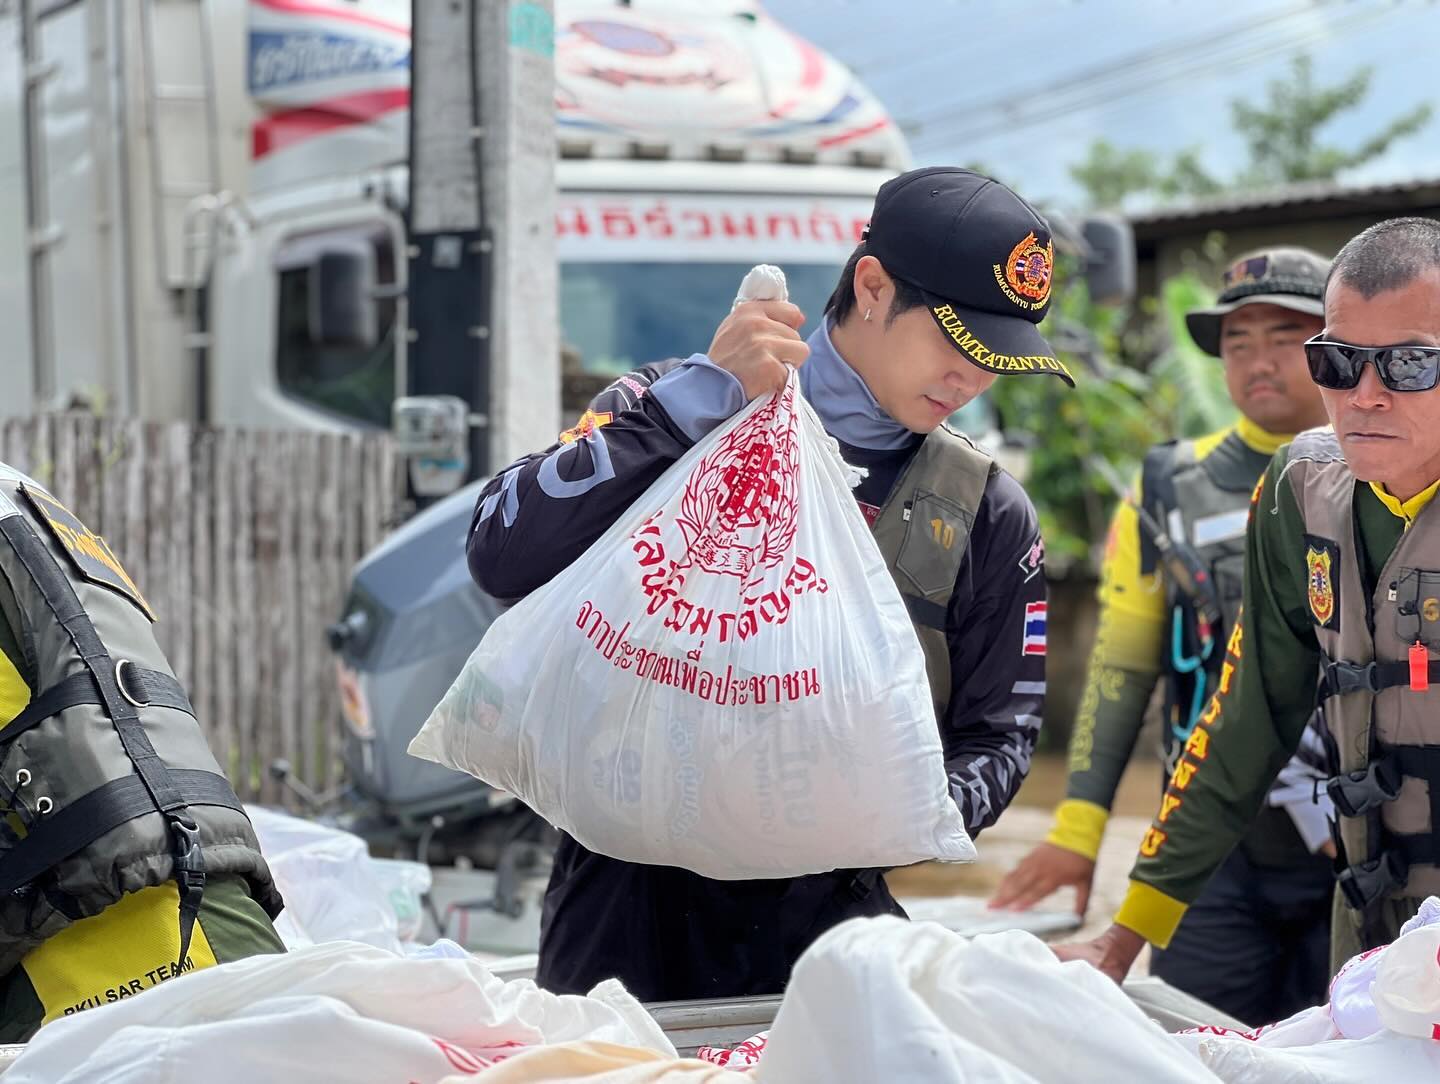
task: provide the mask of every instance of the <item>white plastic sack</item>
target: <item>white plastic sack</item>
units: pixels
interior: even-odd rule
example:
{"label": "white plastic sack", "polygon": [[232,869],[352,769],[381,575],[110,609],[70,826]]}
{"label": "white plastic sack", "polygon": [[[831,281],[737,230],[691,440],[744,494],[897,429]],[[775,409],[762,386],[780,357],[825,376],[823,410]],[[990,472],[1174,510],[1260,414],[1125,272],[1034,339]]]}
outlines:
{"label": "white plastic sack", "polygon": [[[844,479],[844,467],[793,375],[782,393],[759,399],[699,443],[665,474],[574,564],[498,619],[410,747],[410,753],[465,771],[516,796],[590,849],[624,860],[678,866],[721,879],[795,876],[840,868],[902,865],[928,859],[970,861],[975,853],[950,794],[921,650],[898,592]],[[607,462],[598,432],[586,438],[602,475]],[[552,492],[591,484],[541,474]],[[493,498],[504,515],[504,492]]]}
{"label": "white plastic sack", "polygon": [[[1345,963],[1330,984],[1330,1014],[1339,1033],[1348,1038],[1363,1038],[1378,1032],[1384,1027],[1377,1006],[1374,989],[1381,963],[1391,946],[1386,945],[1358,954]],[[1393,944],[1399,945],[1412,933],[1421,929],[1440,925],[1440,898],[1432,896],[1423,901],[1416,914],[1402,926],[1400,936]]]}
{"label": "white plastic sack", "polygon": [[247,814],[286,906],[274,925],[287,947],[296,948],[322,942],[349,940],[400,953],[417,936],[422,923],[421,899],[432,883],[429,867],[416,862],[371,858],[364,839],[344,831],[257,806],[247,806]]}
{"label": "white plastic sack", "polygon": [[1061,1082],[1145,1082],[1149,1084],[1213,1084],[1216,1078],[1142,1013],[1112,981],[1084,962],[1061,963],[1046,945],[1027,933],[1012,931],[965,939],[933,923],[910,923],[889,917],[849,920],[824,934],[798,961],[757,1066],[749,1075],[760,1084],[790,1084],[920,1080],[930,1084],[1057,1084]]}
{"label": "white plastic sack", "polygon": [[1440,1080],[1440,1044],[1382,1031],[1365,1039],[1321,1041],[1307,1046],[1278,1047],[1267,1044],[1263,1035],[1256,1042],[1234,1037],[1181,1035],[1173,1038],[1178,1043],[1186,1043],[1220,1081],[1230,1084],[1396,1084]]}
{"label": "white plastic sack", "polygon": [[1395,942],[1351,958],[1332,981],[1330,1005],[1308,1009],[1279,1023],[1240,1033],[1219,1029],[1199,1029],[1174,1037],[1196,1053],[1215,1074],[1231,1084],[1348,1084],[1361,1080],[1403,1081],[1440,1079],[1440,981],[1440,900],[1431,897],[1405,926]]}
{"label": "white plastic sack", "polygon": [[505,984],[472,959],[408,959],[359,944],[329,943],[281,955],[260,956],[186,974],[133,998],[61,1019],[43,1028],[4,1079],[4,1084],[246,1084],[273,1081],[334,1081],[348,1084],[428,1084],[470,1075],[538,1045],[594,1040],[676,1055],[672,1044],[640,1004],[613,979],[599,985],[586,997],[552,995],[524,979]]}

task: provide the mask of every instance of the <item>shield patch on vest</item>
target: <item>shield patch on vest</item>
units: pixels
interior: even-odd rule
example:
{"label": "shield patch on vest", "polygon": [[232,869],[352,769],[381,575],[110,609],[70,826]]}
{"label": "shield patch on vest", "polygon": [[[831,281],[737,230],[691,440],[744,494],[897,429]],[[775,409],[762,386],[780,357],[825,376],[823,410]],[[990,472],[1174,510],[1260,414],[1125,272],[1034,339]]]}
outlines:
{"label": "shield patch on vest", "polygon": [[1334,629],[1339,626],[1336,600],[1336,585],[1338,581],[1340,556],[1337,545],[1333,541],[1306,534],[1305,538],[1306,546],[1307,598],[1312,617],[1318,627]]}
{"label": "shield patch on vest", "polygon": [[89,530],[71,511],[47,494],[37,489],[21,485],[20,490],[69,560],[73,569],[86,581],[107,587],[130,599],[152,623],[156,618],[141,593],[103,538]]}

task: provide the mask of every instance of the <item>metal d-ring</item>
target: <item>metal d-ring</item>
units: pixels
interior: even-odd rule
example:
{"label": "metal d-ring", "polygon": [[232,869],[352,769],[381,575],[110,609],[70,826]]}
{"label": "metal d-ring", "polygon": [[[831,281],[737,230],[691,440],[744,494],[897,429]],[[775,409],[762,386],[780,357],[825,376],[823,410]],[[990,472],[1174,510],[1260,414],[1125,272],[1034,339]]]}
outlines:
{"label": "metal d-ring", "polygon": [[129,666],[133,669],[133,663],[127,659],[119,659],[115,665],[115,677],[118,688],[124,698],[133,705],[137,707],[145,707],[151,704],[150,700],[141,701],[131,694],[126,685],[123,675],[123,668]]}

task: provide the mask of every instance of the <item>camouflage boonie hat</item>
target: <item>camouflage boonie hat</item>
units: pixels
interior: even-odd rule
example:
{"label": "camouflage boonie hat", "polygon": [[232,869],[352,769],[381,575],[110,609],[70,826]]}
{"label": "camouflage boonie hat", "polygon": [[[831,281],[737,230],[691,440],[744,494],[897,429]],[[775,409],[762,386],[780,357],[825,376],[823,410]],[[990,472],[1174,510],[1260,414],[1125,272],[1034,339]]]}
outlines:
{"label": "camouflage boonie hat", "polygon": [[1224,272],[1221,294],[1215,306],[1190,312],[1186,316],[1187,328],[1196,345],[1209,354],[1219,356],[1222,317],[1248,304],[1266,303],[1311,315],[1323,316],[1323,298],[1325,282],[1330,268],[1330,260],[1308,249],[1290,246],[1277,246],[1254,251],[1238,260]]}

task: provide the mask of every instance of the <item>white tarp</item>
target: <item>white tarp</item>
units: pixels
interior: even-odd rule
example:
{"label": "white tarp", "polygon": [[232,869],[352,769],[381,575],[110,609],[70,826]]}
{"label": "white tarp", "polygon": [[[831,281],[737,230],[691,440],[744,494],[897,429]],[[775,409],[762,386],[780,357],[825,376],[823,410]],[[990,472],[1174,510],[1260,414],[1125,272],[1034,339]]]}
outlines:
{"label": "white tarp", "polygon": [[1113,982],[1083,962],[1061,963],[1043,942],[1016,930],[967,940],[936,925],[886,918],[851,920],[827,932],[799,961],[753,1076],[764,1084],[851,1081],[923,1081],[927,1084],[1048,1084],[1052,1082],[1109,1081],[1154,1084],[1212,1084],[1217,1078],[1138,1009]]}
{"label": "white tarp", "polygon": [[525,979],[505,984],[472,959],[413,959],[355,943],[329,943],[280,955],[260,956],[191,973],[146,992],[143,996],[59,1020],[43,1028],[4,1079],[5,1084],[238,1084],[274,1081],[334,1081],[346,1084],[434,1084],[457,1076],[466,1077],[537,1045],[597,1041],[645,1049],[673,1058],[676,1052],[654,1020],[615,980],[600,984],[588,997],[552,995]]}

